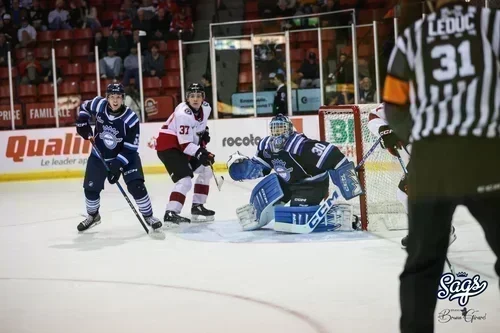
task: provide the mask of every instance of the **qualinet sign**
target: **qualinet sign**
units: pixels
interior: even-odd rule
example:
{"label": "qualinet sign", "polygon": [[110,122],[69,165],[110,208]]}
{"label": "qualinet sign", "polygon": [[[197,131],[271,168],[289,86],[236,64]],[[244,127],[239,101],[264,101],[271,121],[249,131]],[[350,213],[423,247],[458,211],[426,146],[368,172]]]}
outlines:
{"label": "qualinet sign", "polygon": [[52,156],[89,154],[91,147],[89,140],[84,140],[76,135],[71,133],[66,133],[63,138],[34,139],[30,139],[25,135],[9,137],[6,150],[6,157],[11,158],[15,162],[22,162],[27,157],[42,156]]}
{"label": "qualinet sign", "polygon": [[2,152],[0,167],[0,176],[8,180],[8,174],[51,172],[55,172],[59,171],[59,176],[64,174],[69,171],[82,172],[85,168],[86,163],[91,150],[91,142],[84,140],[75,133],[73,128],[61,128],[59,129],[23,130],[18,131],[0,132],[0,141],[2,145]]}

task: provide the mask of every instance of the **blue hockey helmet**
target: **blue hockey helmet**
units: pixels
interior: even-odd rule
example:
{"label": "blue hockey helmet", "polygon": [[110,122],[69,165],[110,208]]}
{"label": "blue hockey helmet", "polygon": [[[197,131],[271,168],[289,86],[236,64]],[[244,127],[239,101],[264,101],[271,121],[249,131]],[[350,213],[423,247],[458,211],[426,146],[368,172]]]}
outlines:
{"label": "blue hockey helmet", "polygon": [[290,136],[294,133],[294,129],[293,124],[290,119],[282,114],[278,114],[271,119],[270,126],[270,147],[273,152],[278,152],[283,148],[287,141]]}
{"label": "blue hockey helmet", "polygon": [[125,90],[122,84],[120,83],[110,83],[112,84],[108,84],[106,91],[106,95],[116,94],[124,96],[125,94]]}

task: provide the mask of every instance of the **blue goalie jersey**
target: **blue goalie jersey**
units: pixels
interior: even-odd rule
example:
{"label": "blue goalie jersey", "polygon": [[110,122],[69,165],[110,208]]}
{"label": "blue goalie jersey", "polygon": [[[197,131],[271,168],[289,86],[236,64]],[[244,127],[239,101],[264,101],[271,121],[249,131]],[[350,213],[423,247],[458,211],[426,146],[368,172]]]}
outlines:
{"label": "blue goalie jersey", "polygon": [[253,159],[263,165],[265,174],[271,172],[272,169],[285,181],[290,184],[295,184],[305,182],[310,182],[321,181],[328,177],[328,170],[334,169],[344,163],[347,159],[341,151],[334,145],[330,143],[311,139],[300,133],[294,133],[288,139],[283,149],[276,153],[272,152],[269,147],[270,137],[266,137],[259,142],[258,149],[256,155]]}
{"label": "blue goalie jersey", "polygon": [[[88,122],[93,115],[96,120],[95,128],[94,132],[96,145],[102,154],[105,160],[119,159],[125,166],[136,157],[138,153],[140,131],[139,126],[139,118],[130,108],[123,106],[124,111],[118,116],[111,115],[108,111],[108,103],[105,98],[98,96],[91,100],[88,100],[81,104],[77,122]],[[93,149],[91,154],[97,155]]]}

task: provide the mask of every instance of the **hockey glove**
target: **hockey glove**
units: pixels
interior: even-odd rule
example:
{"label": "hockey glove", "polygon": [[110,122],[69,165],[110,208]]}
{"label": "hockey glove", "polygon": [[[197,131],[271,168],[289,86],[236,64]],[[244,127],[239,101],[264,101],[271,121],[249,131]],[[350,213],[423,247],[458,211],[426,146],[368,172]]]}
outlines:
{"label": "hockey glove", "polygon": [[93,132],[92,128],[88,122],[77,122],[76,125],[77,132],[80,136],[86,140],[89,140],[90,137],[93,137]]}
{"label": "hockey glove", "polygon": [[385,125],[379,128],[379,135],[381,136],[382,140],[381,144],[383,148],[388,150],[391,154],[395,156],[399,156],[399,154],[397,150],[402,148],[403,147],[403,143],[397,136],[389,126]]}
{"label": "hockey glove", "polygon": [[202,165],[207,166],[214,164],[215,160],[214,159],[215,155],[209,152],[204,148],[199,148],[195,154],[195,156],[199,161]]}
{"label": "hockey glove", "polygon": [[202,146],[205,147],[210,141],[211,140],[209,132],[209,128],[207,126],[205,130],[200,136],[200,141]]}
{"label": "hockey glove", "polygon": [[122,171],[122,166],[121,162],[117,159],[110,160],[112,161],[107,162],[109,168],[109,172],[108,173],[107,178],[110,184],[115,184],[119,179],[121,175]]}

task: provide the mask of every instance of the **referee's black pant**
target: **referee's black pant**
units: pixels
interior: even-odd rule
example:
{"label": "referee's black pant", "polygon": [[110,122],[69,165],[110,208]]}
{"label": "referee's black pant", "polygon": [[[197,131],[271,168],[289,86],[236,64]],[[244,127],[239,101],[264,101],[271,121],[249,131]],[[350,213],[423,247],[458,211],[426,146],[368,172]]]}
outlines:
{"label": "referee's black pant", "polygon": [[492,151],[487,148],[499,149],[500,145],[481,142],[471,143],[464,140],[445,140],[437,141],[431,140],[430,144],[413,144],[409,180],[409,229],[407,249],[408,255],[404,269],[400,276],[400,294],[401,312],[400,327],[402,333],[429,333],[434,332],[435,311],[439,282],[445,263],[453,214],[458,205],[465,205],[483,228],[487,241],[497,258],[495,266],[496,273],[500,276],[500,197],[500,190],[478,193],[478,184],[500,184],[498,177],[500,162],[498,156],[493,157],[495,153],[500,155],[500,150]]}

